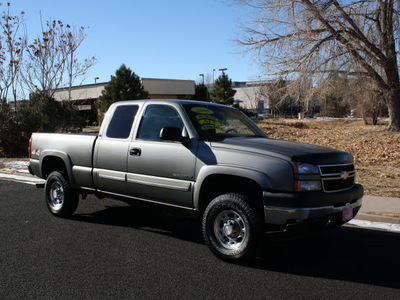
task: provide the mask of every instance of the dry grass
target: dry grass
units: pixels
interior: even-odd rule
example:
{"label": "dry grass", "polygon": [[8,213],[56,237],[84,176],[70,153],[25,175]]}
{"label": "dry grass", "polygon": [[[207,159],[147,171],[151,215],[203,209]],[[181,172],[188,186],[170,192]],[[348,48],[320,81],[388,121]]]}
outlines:
{"label": "dry grass", "polygon": [[260,121],[258,125],[273,138],[297,141],[329,147],[350,152],[354,156],[357,170],[357,181],[363,185],[367,195],[396,197],[400,197],[400,133],[387,132],[387,125],[383,122],[375,126],[367,126],[361,121],[329,121],[299,120],[269,119],[271,120]]}

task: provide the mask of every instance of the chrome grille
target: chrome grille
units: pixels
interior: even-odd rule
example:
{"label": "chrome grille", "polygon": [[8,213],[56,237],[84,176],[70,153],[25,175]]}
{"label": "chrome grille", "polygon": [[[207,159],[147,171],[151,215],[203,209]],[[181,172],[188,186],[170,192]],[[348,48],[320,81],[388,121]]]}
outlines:
{"label": "chrome grille", "polygon": [[354,186],[355,178],[355,169],[354,164],[340,164],[338,165],[322,165],[318,166],[321,174],[322,181],[322,185],[325,192],[336,192],[348,190]]}

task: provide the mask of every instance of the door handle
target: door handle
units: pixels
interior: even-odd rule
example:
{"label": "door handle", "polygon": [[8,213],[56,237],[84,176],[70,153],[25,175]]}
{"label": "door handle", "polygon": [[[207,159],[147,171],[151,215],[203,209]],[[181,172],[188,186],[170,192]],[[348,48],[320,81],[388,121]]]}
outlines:
{"label": "door handle", "polygon": [[130,155],[133,156],[140,156],[141,154],[141,149],[139,148],[131,148],[129,152]]}

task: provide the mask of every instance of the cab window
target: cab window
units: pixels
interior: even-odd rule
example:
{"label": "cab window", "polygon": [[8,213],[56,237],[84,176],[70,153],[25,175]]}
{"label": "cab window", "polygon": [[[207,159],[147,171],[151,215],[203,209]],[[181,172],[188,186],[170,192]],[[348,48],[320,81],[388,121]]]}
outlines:
{"label": "cab window", "polygon": [[148,140],[160,140],[160,132],[162,128],[167,127],[176,127],[182,130],[184,125],[178,112],[172,106],[166,105],[149,105],[146,110],[141,122],[138,132],[137,139]]}
{"label": "cab window", "polygon": [[106,136],[109,138],[114,138],[125,139],[129,137],[135,116],[138,110],[138,105],[122,105],[117,107],[107,129]]}

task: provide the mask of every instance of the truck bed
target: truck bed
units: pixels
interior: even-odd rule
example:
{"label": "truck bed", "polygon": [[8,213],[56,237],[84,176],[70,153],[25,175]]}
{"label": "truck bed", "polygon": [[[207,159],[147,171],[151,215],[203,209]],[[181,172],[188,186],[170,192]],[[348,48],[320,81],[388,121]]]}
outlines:
{"label": "truck bed", "polygon": [[[64,134],[54,133],[33,133],[32,137],[31,152],[31,167],[35,174],[36,174],[43,178],[46,176],[39,168],[39,162],[40,158],[50,154],[58,156],[69,163],[73,171],[77,168],[92,169],[93,165],[92,159],[94,146],[97,138],[97,134],[74,134],[68,133]],[[67,154],[68,152],[68,157],[63,157]]]}

